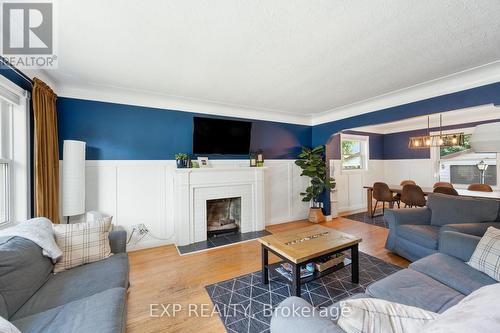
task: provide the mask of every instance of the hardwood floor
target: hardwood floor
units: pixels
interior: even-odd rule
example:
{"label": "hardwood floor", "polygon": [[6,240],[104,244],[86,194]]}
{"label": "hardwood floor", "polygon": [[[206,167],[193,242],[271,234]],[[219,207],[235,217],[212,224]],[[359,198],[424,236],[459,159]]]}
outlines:
{"label": "hardwood floor", "polygon": [[[127,332],[225,332],[225,328],[217,315],[206,317],[189,316],[189,304],[196,304],[196,313],[202,316],[201,304],[206,304],[208,315],[211,309],[211,301],[204,288],[207,285],[259,270],[260,266],[260,246],[256,240],[206,251],[180,256],[173,245],[138,251],[130,253],[130,280],[131,286],[129,290],[128,307]],[[387,229],[342,218],[338,218],[321,224],[364,238],[360,246],[361,251],[395,264],[405,267],[410,263],[406,260],[385,250],[384,245],[388,233]],[[266,227],[270,232],[277,232],[310,225],[308,221],[297,221]],[[161,304],[167,308],[168,314],[172,314],[172,307],[168,304],[181,304],[181,310],[174,316],[150,317],[150,304],[153,304],[154,314],[159,316],[163,311]],[[277,260],[271,254],[270,260]]]}

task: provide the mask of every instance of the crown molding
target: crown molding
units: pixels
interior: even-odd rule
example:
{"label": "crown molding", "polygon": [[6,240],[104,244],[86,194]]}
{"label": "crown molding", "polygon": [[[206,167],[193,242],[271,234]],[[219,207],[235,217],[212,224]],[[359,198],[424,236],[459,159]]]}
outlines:
{"label": "crown molding", "polygon": [[245,106],[228,104],[219,102],[173,96],[159,93],[88,83],[62,83],[57,80],[47,71],[38,71],[34,70],[27,73],[30,77],[38,76],[50,84],[59,96],[64,97],[156,108],[204,114],[259,120],[314,126],[405,104],[498,82],[500,82],[500,60],[491,63],[444,77],[392,92],[352,104],[332,109],[324,112],[299,115],[280,110],[264,109],[258,109]]}
{"label": "crown molding", "polygon": [[379,96],[355,103],[341,107],[335,108],[319,114],[313,115],[312,120],[312,125],[318,125],[351,117],[377,111],[388,108],[406,104],[477,87],[498,82],[500,81],[500,61],[496,61],[491,63],[480,66],[450,75]]}
{"label": "crown molding", "polygon": [[209,101],[178,97],[155,93],[122,88],[89,84],[66,84],[57,86],[57,92],[58,96],[72,98],[138,106],[205,114],[232,117],[286,123],[311,126],[311,115],[298,115],[274,110],[258,109],[242,106]]}
{"label": "crown molding", "polygon": [[[500,107],[490,104],[480,106],[450,111],[442,113],[443,117],[443,127],[464,124],[466,125],[477,122],[495,120],[500,119]],[[403,120],[376,125],[366,126],[350,129],[350,130],[370,133],[387,134],[423,129],[427,128],[427,116],[420,116]],[[430,128],[435,129],[439,127],[439,114],[430,115]]]}

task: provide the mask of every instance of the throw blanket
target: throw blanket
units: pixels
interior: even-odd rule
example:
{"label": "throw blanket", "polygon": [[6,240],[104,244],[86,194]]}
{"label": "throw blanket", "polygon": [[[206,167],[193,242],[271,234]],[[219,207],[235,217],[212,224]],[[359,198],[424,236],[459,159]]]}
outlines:
{"label": "throw blanket", "polygon": [[40,218],[36,218],[20,223],[8,228],[0,230],[0,237],[6,236],[11,238],[14,237],[21,237],[30,240],[42,248],[44,256],[51,258],[53,263],[56,263],[58,259],[62,257],[62,253],[55,240],[52,223],[49,219],[41,217]]}

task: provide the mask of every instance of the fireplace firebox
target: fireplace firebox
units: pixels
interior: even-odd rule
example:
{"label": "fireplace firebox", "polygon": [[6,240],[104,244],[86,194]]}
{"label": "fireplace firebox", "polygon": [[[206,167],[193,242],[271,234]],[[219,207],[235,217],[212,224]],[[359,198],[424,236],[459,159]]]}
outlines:
{"label": "fireplace firebox", "polygon": [[231,234],[240,232],[241,216],[241,197],[235,197],[231,198],[227,198],[208,200],[206,201],[207,205],[207,237],[213,237],[224,234]]}

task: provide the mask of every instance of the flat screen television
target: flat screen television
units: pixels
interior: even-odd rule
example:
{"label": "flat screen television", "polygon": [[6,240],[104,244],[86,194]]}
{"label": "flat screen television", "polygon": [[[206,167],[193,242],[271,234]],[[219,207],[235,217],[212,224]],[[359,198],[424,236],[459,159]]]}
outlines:
{"label": "flat screen television", "polygon": [[194,117],[193,136],[193,154],[228,154],[238,155],[249,154],[250,148],[251,133],[252,123],[247,121],[238,121],[210,118]]}

